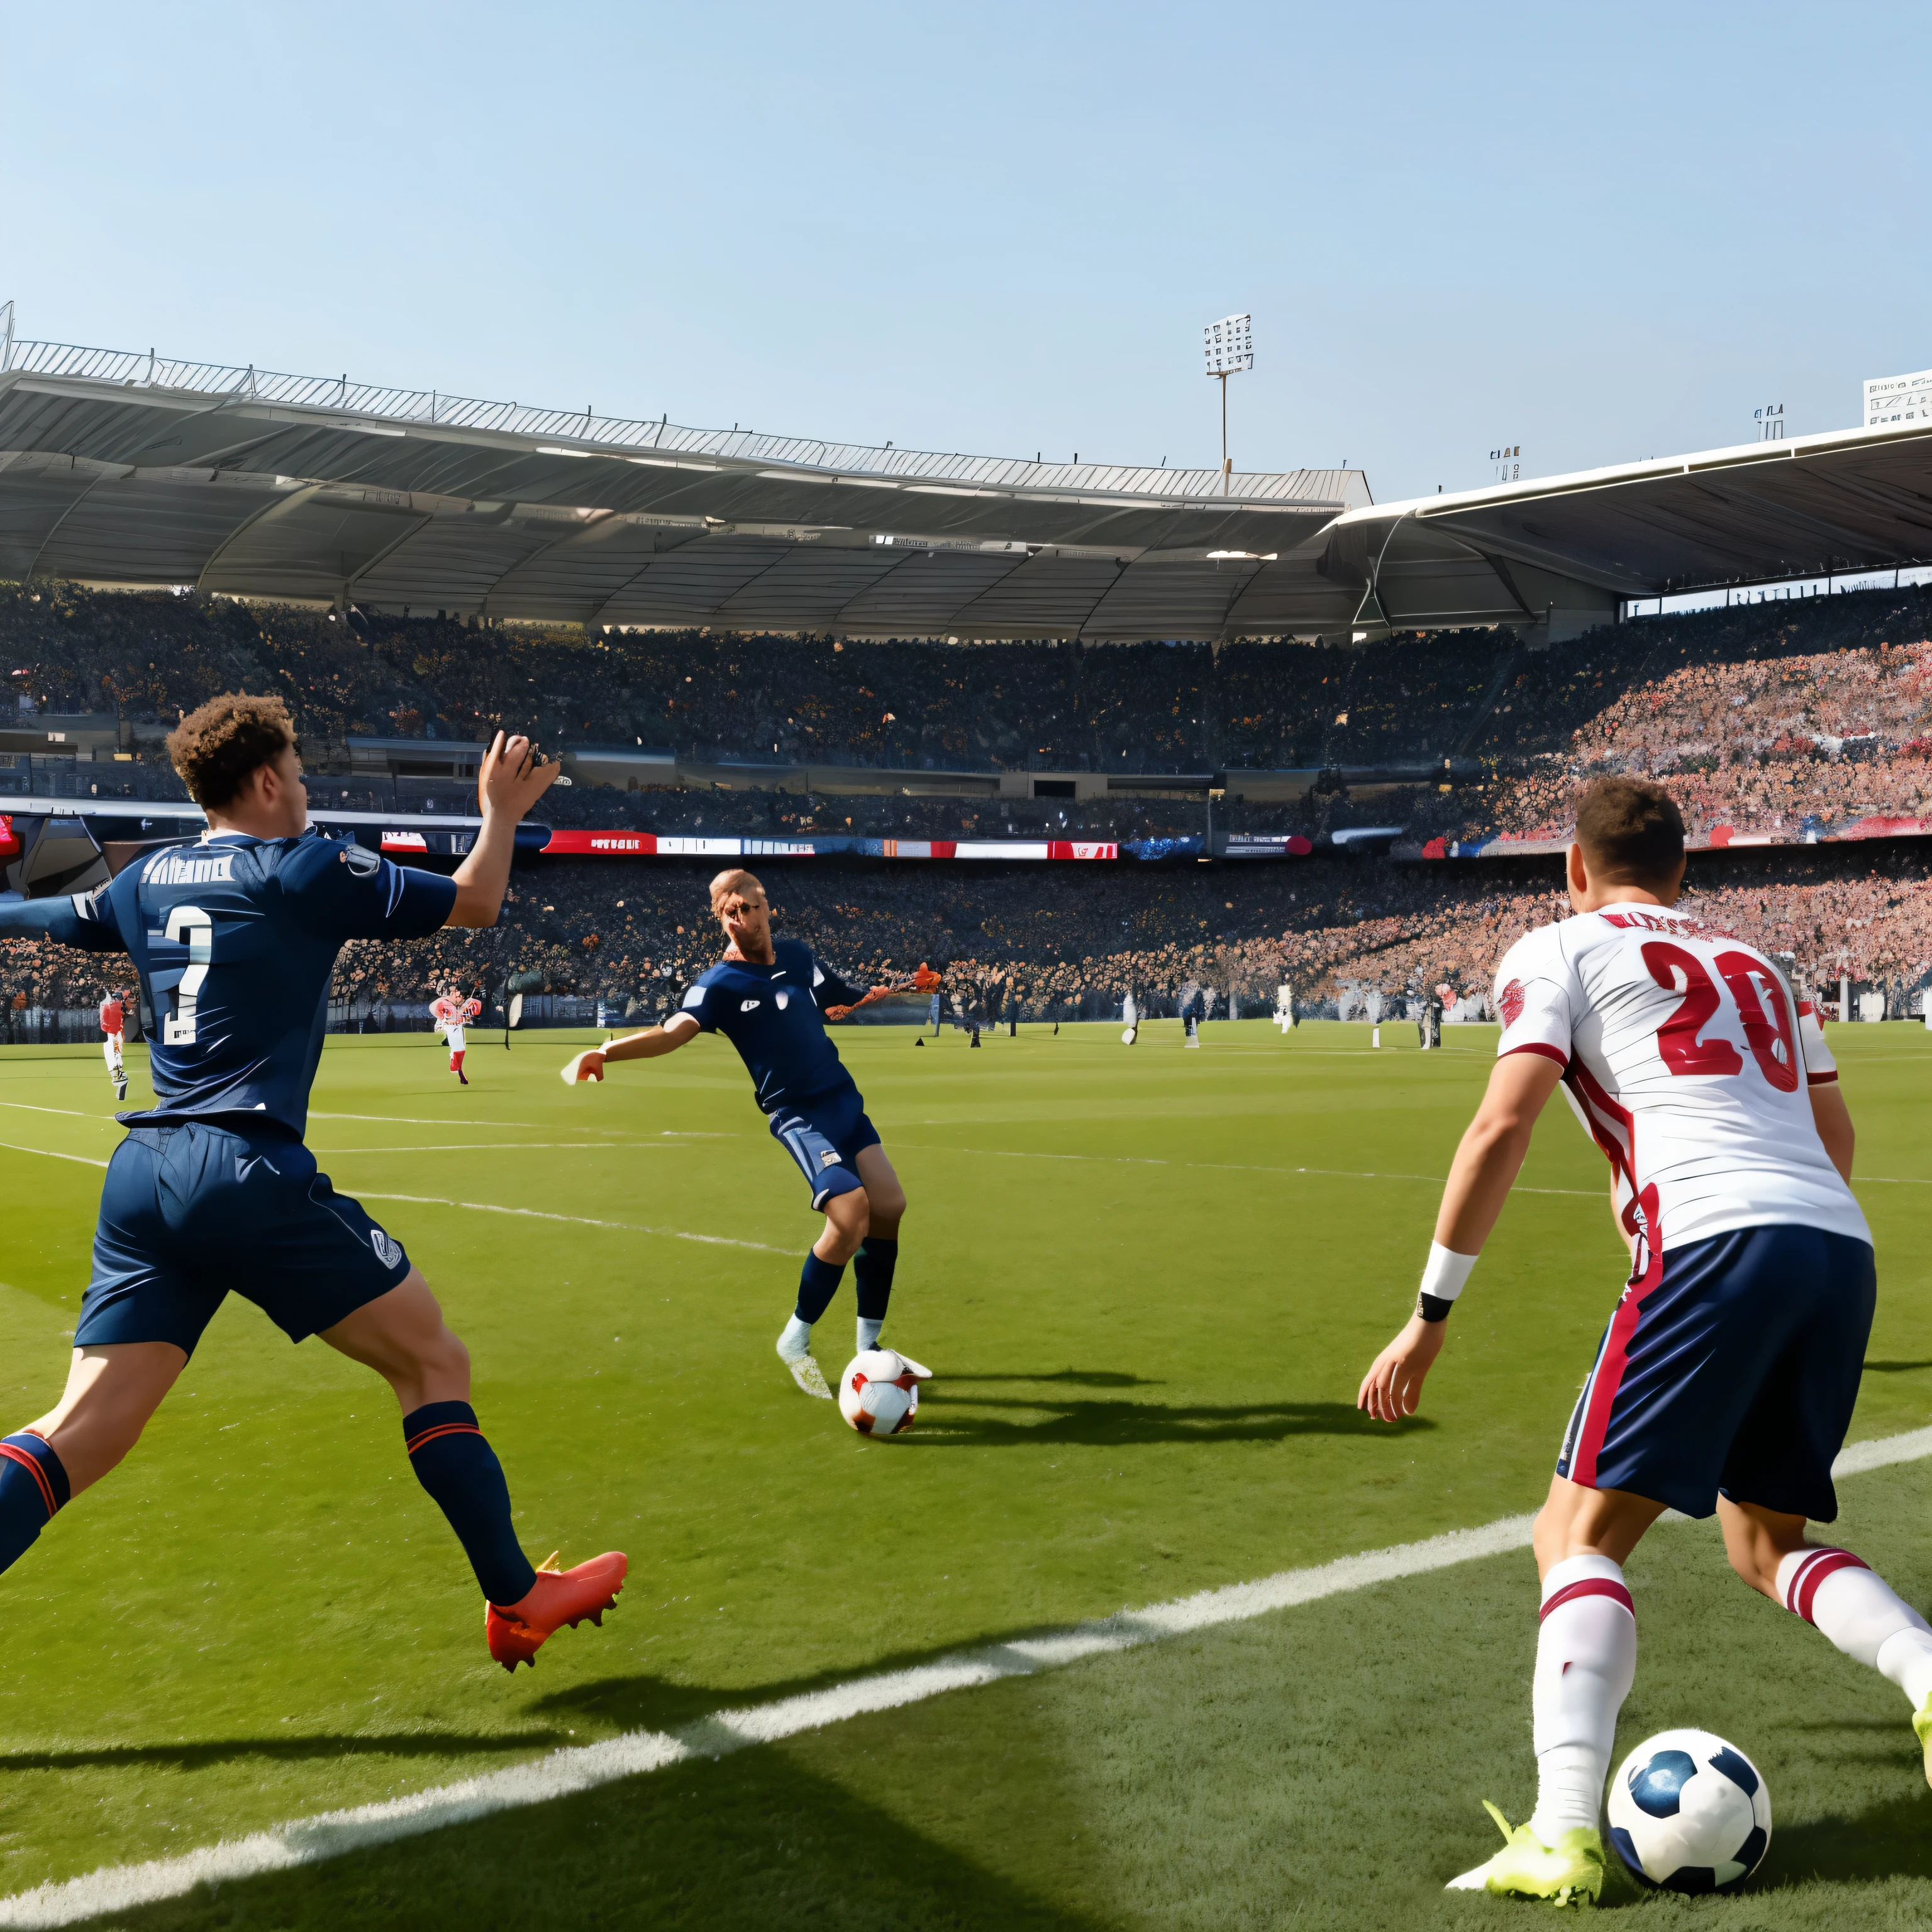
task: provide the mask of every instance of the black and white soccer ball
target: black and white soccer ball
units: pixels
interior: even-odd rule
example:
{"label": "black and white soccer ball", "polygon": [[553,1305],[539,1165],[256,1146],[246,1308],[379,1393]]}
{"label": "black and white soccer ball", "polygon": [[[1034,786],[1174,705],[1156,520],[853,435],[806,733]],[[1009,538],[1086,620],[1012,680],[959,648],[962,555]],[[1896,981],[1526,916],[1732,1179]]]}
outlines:
{"label": "black and white soccer ball", "polygon": [[1755,1766],[1733,1744],[1703,1730],[1680,1728],[1654,1735],[1628,1755],[1611,1783],[1607,1808],[1610,1840],[1626,1866],[1643,1883],[1686,1893],[1708,1892],[1736,1885],[1756,1868],[1769,1847],[1772,1822],[1768,1788]]}

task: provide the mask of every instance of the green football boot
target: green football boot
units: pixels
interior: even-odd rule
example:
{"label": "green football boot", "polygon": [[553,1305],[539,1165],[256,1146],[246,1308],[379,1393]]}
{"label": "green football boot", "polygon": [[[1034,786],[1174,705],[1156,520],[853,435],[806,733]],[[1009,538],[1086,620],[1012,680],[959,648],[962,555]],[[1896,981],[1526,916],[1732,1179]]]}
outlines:
{"label": "green football boot", "polygon": [[1450,1881],[1445,1889],[1485,1890],[1495,1895],[1543,1899],[1558,1906],[1593,1906],[1599,1899],[1604,1880],[1605,1856],[1600,1835],[1594,1828],[1573,1828],[1562,1833],[1554,1847],[1546,1846],[1532,1834],[1527,1824],[1512,1828],[1498,1808],[1485,1799],[1484,1807],[1503,1834],[1505,1845],[1486,1863]]}
{"label": "green football boot", "polygon": [[1913,1721],[1913,1730],[1923,1748],[1925,1772],[1928,1784],[1932,1785],[1932,1696],[1929,1697],[1916,1714]]}

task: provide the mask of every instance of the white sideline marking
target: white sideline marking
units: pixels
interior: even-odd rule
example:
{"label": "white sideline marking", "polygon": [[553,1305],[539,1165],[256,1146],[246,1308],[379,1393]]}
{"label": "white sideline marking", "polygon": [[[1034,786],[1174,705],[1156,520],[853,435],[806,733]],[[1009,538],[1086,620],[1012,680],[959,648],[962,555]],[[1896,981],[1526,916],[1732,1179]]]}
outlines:
{"label": "white sideline marking", "polygon": [[472,1126],[531,1130],[536,1128],[538,1124],[499,1122],[477,1120],[443,1119],[412,1117],[370,1116],[356,1114],[328,1112],[310,1110],[307,1118],[312,1119],[340,1120],[379,1123],[384,1124],[430,1124],[453,1130]]}
{"label": "white sideline marking", "polygon": [[[195,1888],[293,1868],[508,1810],[536,1804],[692,1760],[781,1740],[856,1717],[1202,1630],[1252,1620],[1276,1611],[1529,1546],[1534,1517],[1522,1515],[1229,1586],[1031,1637],[958,1652],[913,1668],[858,1678],[840,1685],[749,1708],[722,1711],[674,1734],[638,1730],[587,1747],[562,1748],[522,1765],[382,1803],[315,1815],[170,1858],[98,1870],[0,1900],[0,1928],[52,1928],[182,1896]],[[1838,1478],[1932,1456],[1932,1427],[1852,1445],[1836,1460],[1832,1472]]]}
{"label": "white sideline marking", "polygon": [[[1109,1156],[1063,1153],[946,1147],[896,1141],[895,1144],[925,1150],[1024,1160],[1090,1162],[1111,1164],[1156,1165],[1196,1171],[1213,1171],[1420,1182],[1439,1186],[1446,1184],[1446,1178],[1403,1174],[1252,1165],[1178,1161],[1152,1156]],[[1534,1187],[1518,1185],[1510,1190],[1514,1192],[1562,1196],[1598,1200],[1605,1198],[1604,1190]],[[922,1124],[949,1124],[929,1121]]]}
{"label": "white sideline marking", "polygon": [[446,1206],[472,1211],[488,1212],[649,1234],[710,1245],[722,1245],[790,1256],[796,1250],[748,1240],[641,1225],[623,1223],[493,1203],[468,1202],[446,1198],[393,1193],[370,1193],[357,1190],[358,1198]]}
{"label": "white sideline marking", "polygon": [[517,1143],[409,1144],[388,1146],[322,1148],[310,1147],[310,1152],[334,1158],[369,1154],[506,1150],[659,1150],[656,1141],[646,1142],[605,1142],[579,1143]]}
{"label": "white sideline marking", "polygon": [[66,1154],[39,1148],[0,1142],[0,1148],[44,1156],[92,1166],[104,1169],[109,1165],[106,1161]]}

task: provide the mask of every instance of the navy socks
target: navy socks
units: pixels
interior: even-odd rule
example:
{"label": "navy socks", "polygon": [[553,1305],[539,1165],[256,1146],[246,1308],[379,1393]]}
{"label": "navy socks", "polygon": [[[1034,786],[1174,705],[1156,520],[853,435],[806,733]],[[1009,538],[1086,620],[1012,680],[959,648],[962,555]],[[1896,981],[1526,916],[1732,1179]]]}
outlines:
{"label": "navy socks", "polygon": [[854,1268],[858,1316],[862,1319],[882,1324],[886,1316],[898,1252],[898,1239],[884,1239],[868,1235],[854,1258]]}
{"label": "navy socks", "polygon": [[796,1319],[808,1325],[820,1319],[837,1290],[844,1273],[844,1264],[828,1262],[809,1251],[802,1264],[796,1310]]}
{"label": "navy socks", "polygon": [[480,1430],[473,1408],[466,1402],[445,1402],[424,1405],[403,1418],[406,1450],[418,1480],[442,1510],[464,1550],[488,1601],[504,1607],[520,1601],[534,1586],[536,1574],[520,1546],[514,1530],[508,1485],[498,1460]]}
{"label": "navy socks", "polygon": [[32,1545],[48,1521],[69,1500],[70,1488],[66,1473],[52,1446],[35,1434],[25,1431],[0,1440],[0,1572],[8,1569]]}

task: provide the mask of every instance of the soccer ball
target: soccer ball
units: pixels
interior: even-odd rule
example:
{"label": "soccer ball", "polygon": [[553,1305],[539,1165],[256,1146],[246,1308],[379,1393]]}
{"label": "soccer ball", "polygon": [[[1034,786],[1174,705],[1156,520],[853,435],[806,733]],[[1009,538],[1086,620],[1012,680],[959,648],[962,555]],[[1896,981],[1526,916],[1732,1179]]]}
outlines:
{"label": "soccer ball", "polygon": [[874,1348],[857,1354],[844,1372],[838,1391],[839,1410],[849,1426],[864,1435],[886,1438],[906,1432],[916,1420],[918,1403],[918,1378],[912,1365],[895,1350]]}
{"label": "soccer ball", "polygon": [[1612,1780],[1607,1804],[1610,1840],[1632,1874],[1645,1883],[1686,1893],[1708,1892],[1733,1886],[1749,1875],[1762,1860],[1771,1840],[1772,1819],[1768,1790],[1758,1770],[1734,1745],[1701,1729],[1679,1729],[1656,1734],[1629,1754]]}

